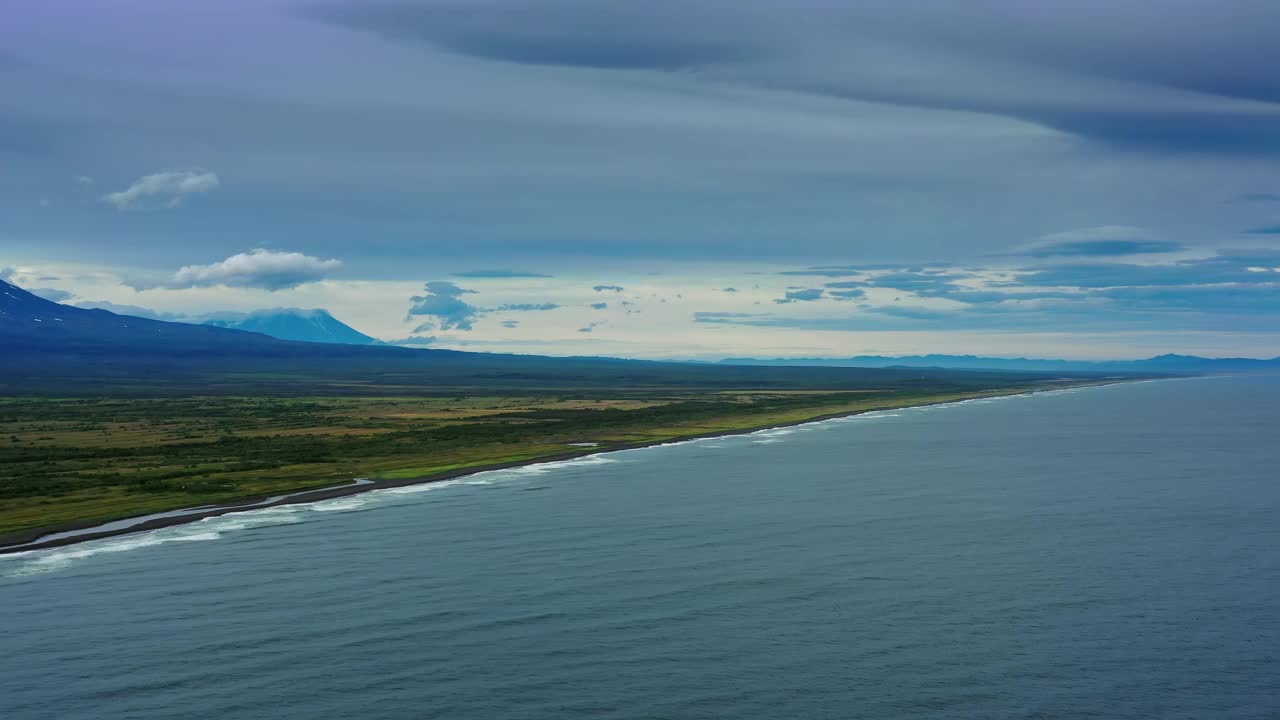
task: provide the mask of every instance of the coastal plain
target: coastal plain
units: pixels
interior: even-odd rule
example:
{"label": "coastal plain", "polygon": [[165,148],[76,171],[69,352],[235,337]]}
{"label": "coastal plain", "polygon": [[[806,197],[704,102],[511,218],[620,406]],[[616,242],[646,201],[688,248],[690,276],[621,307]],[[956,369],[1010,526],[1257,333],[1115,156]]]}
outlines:
{"label": "coastal plain", "polygon": [[318,396],[0,397],[0,544],[22,543],[43,532],[158,512],[335,486],[360,478],[379,480],[425,479],[470,468],[527,462],[702,436],[791,424],[828,416],[1010,393],[1083,381],[1031,382],[1021,379],[988,387],[927,387],[823,390],[721,389],[487,393],[481,388],[444,390],[420,395]]}

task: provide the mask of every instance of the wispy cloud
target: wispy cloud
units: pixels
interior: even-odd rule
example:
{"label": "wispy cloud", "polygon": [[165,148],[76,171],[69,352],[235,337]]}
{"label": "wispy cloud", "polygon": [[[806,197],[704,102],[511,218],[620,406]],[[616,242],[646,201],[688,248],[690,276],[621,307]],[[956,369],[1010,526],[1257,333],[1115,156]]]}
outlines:
{"label": "wispy cloud", "polygon": [[381,341],[385,344],[414,347],[419,347],[431,345],[437,342],[438,338],[434,336],[412,335],[408,337]]}
{"label": "wispy cloud", "polygon": [[1076,256],[1102,257],[1173,253],[1186,249],[1182,244],[1167,241],[1147,240],[1095,240],[1091,241],[1061,242],[1026,248],[1016,254],[1038,258]]}
{"label": "wispy cloud", "polygon": [[500,312],[507,311],[523,312],[536,311],[548,311],[558,309],[561,305],[554,303],[515,303],[511,304],[506,304],[498,306],[495,310]]}
{"label": "wispy cloud", "polygon": [[1268,275],[1251,272],[1250,267],[1270,268],[1280,265],[1280,250],[1255,249],[1251,250],[1225,250],[1212,257],[1164,264],[1108,263],[1074,263],[1051,266],[1037,270],[1023,277],[1022,284],[1061,287],[1097,288],[1140,286],[1187,286],[1229,283],[1255,284],[1272,281]]}
{"label": "wispy cloud", "polygon": [[1054,233],[1043,236],[1036,241],[1011,251],[1009,255],[1038,258],[1061,257],[1114,257],[1147,254],[1160,254],[1178,252],[1186,248],[1179,243],[1156,239],[1145,229],[1131,226],[1107,225]]}
{"label": "wispy cloud", "polygon": [[211,192],[221,185],[218,177],[214,172],[189,171],[169,171],[147,175],[137,180],[125,190],[104,195],[103,199],[121,210],[137,207],[148,198],[159,198],[164,200],[162,206],[171,208],[176,206],[188,195]]}
{"label": "wispy cloud", "polygon": [[828,290],[827,295],[835,299],[842,300],[847,300],[860,299],[866,297],[866,291],[862,289],[852,289],[848,290]]}
{"label": "wispy cloud", "polygon": [[705,311],[703,312],[695,312],[693,315],[694,322],[698,323],[721,324],[729,324],[749,318],[765,317],[759,313],[716,311]]}
{"label": "wispy cloud", "polygon": [[833,278],[846,277],[859,274],[862,270],[853,268],[838,268],[838,267],[826,268],[818,267],[800,270],[783,271],[778,273],[780,275],[826,277]]}
{"label": "wispy cloud", "polygon": [[554,276],[544,274],[529,272],[509,270],[474,270],[468,271],[451,273],[452,276],[457,277],[476,279],[524,278],[549,278]]}
{"label": "wispy cloud", "polygon": [[619,293],[625,290],[624,286],[614,285],[595,285],[592,289],[596,292],[617,292]]}

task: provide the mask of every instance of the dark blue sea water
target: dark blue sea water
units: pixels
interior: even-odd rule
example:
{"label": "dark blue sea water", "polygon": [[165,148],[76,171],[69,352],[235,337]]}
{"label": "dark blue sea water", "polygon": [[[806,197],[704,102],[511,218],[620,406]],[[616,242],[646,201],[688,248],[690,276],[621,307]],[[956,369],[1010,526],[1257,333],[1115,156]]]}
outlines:
{"label": "dark blue sea water", "polygon": [[876,414],[748,436],[709,440],[224,517],[161,531],[0,559],[0,718],[154,718],[555,718],[1280,718],[1280,379],[1217,378],[1125,385]]}

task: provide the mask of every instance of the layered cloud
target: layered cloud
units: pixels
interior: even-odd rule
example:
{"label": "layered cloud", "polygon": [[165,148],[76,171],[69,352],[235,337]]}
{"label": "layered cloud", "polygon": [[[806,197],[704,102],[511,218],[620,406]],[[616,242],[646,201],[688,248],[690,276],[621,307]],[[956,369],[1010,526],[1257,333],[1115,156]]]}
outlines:
{"label": "layered cloud", "polygon": [[220,184],[218,176],[214,172],[194,171],[168,171],[147,175],[138,179],[125,190],[104,195],[103,200],[122,210],[138,207],[151,199],[158,200],[163,207],[175,207],[186,197],[190,195],[209,192],[218,188]]}
{"label": "layered cloud", "polygon": [[[838,271],[854,278],[826,283],[823,288],[791,289],[773,303],[784,306],[773,313],[731,311],[694,313],[694,322],[767,327],[854,331],[859,330],[920,327],[954,330],[978,328],[1020,331],[1048,327],[1077,332],[1104,327],[1212,329],[1263,331],[1280,306],[1280,248],[1221,249],[1212,255],[1159,262],[1119,262],[1111,257],[1152,253],[1067,252],[1073,261],[1021,267],[841,267]],[[1121,240],[1070,238],[1053,240],[1053,244],[1115,242]],[[805,307],[786,308],[803,299]],[[1055,252],[1035,259],[1058,257]]]}
{"label": "layered cloud", "polygon": [[[365,29],[404,41],[425,43],[462,55],[512,63],[621,70],[676,70],[750,58],[742,38],[723,33],[706,33],[704,24],[684,22],[691,13],[689,9],[669,0],[650,1],[642,5],[555,0],[537,3],[479,1],[481,2],[384,2],[313,5],[311,15]],[[702,14],[702,8],[694,7],[692,13]]]}
{"label": "layered cloud", "polygon": [[[1161,4],[1131,0],[1044,4],[978,0],[959,10],[944,3],[692,0],[627,3],[578,0],[262,0],[250,13],[261,34],[232,47],[215,40],[248,20],[205,0],[173,15],[154,2],[113,6],[70,0],[71,14],[30,2],[6,14],[0,45],[23,61],[0,72],[0,148],[11,177],[4,189],[6,228],[48,241],[64,260],[109,241],[122,265],[191,261],[163,251],[178,236],[221,256],[286,235],[293,247],[320,257],[343,256],[357,236],[371,277],[411,278],[406,262],[453,261],[459,277],[492,279],[603,268],[631,259],[720,261],[747,256],[788,264],[831,261],[854,247],[861,262],[972,261],[1060,228],[1120,223],[1152,227],[1152,242],[1209,246],[1224,232],[1275,223],[1277,111],[1272,28],[1280,9],[1262,0]],[[87,199],[112,189],[109,201],[126,208],[163,207],[181,200],[190,212],[126,213],[110,218]],[[1126,253],[1162,247],[1109,244],[1056,250]],[[115,23],[153,29],[144,38],[90,31]],[[192,201],[218,181],[217,204]],[[217,168],[218,173],[176,166],[175,161]],[[97,178],[96,190],[75,182],[80,176]],[[134,182],[141,169],[165,169]],[[38,210],[43,196],[58,213]]]}
{"label": "layered cloud", "polygon": [[1280,24],[1280,7],[1267,0],[1228,0],[1215,4],[1182,3],[1171,6],[1139,0],[1103,0],[1029,5],[1011,0],[982,0],[954,9],[931,4],[914,5],[888,0],[830,3],[808,0],[787,4],[758,0],[660,0],[640,4],[563,0],[529,3],[516,0],[404,2],[376,1],[325,5],[312,16],[462,56],[516,64],[613,70],[694,71],[715,81],[906,106],[1006,115],[1103,142],[1138,146],[1237,152],[1280,152],[1280,84],[1267,69],[1280,61],[1270,30]]}
{"label": "layered cloud", "polygon": [[1038,241],[1024,246],[1010,254],[1039,258],[1066,257],[1072,256],[1085,257],[1107,257],[1172,253],[1187,249],[1182,244],[1153,238],[1146,229],[1128,226],[1100,226],[1091,228],[1054,233],[1044,236]]}
{"label": "layered cloud", "polygon": [[[186,312],[253,305],[256,289],[273,290],[300,306],[363,307],[361,320],[383,337],[408,337],[413,326],[442,328],[437,343],[501,349],[594,350],[600,342],[628,353],[735,342],[739,355],[774,342],[785,351],[869,342],[867,333],[934,331],[941,352],[968,327],[1015,335],[1046,329],[1066,335],[1113,328],[1117,347],[1144,330],[1168,332],[1174,351],[1187,333],[1225,329],[1264,336],[1277,261],[1255,246],[1274,245],[1280,213],[1280,45],[1273,41],[1280,5],[1262,0],[1157,3],[1129,0],[1046,3],[980,0],[961,5],[880,0],[658,0],[642,3],[565,0],[260,0],[231,13],[213,0],[197,0],[170,14],[161,3],[68,2],[17,4],[0,25],[0,45],[19,62],[0,62],[0,192],[5,263],[31,267],[45,261],[77,266],[56,282],[21,273],[24,286],[64,288],[77,296]],[[418,291],[424,268],[480,294]],[[139,294],[95,278],[142,277],[132,287],[185,290]],[[293,251],[274,259],[243,250],[281,244]],[[260,32],[231,47],[218,38],[238,36],[247,21]],[[115,25],[150,28],[145,35],[100,32]],[[423,312],[403,320],[412,294]],[[114,212],[175,206],[179,212]]]}

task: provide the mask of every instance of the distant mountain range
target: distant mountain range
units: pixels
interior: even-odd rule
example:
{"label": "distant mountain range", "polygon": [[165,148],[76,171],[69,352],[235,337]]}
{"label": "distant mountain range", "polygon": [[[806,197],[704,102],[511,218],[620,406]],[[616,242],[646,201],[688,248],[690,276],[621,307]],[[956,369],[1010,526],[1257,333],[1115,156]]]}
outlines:
{"label": "distant mountain range", "polygon": [[[709,364],[660,363],[602,358],[557,358],[436,350],[412,350],[384,344],[349,327],[324,310],[277,309],[206,321],[202,324],[164,321],[58,304],[0,280],[0,365],[32,372],[43,362],[51,364],[43,372],[84,372],[86,358],[110,359],[111,367],[122,373],[144,361],[163,359],[171,369],[181,362],[226,370],[233,365],[258,366],[265,362],[330,371],[334,359],[369,367],[411,363],[468,363],[477,373],[487,368],[513,378],[512,369],[545,371],[553,366],[558,373],[576,367],[586,376],[605,366],[655,369],[695,376],[705,375],[717,365],[739,366],[734,376],[761,382],[774,377],[765,368],[821,367],[833,372],[840,368],[969,370],[973,371],[1159,374],[1221,372],[1280,372],[1280,359],[1210,358],[1170,354],[1141,360],[1096,362],[1046,359],[984,357],[969,355],[860,356],[845,358],[732,358]],[[840,373],[808,372],[810,379],[843,377]],[[777,376],[793,383],[795,372]],[[731,375],[720,373],[727,383]]]}
{"label": "distant mountain range", "polygon": [[205,320],[202,324],[260,333],[279,339],[309,342],[360,345],[375,345],[381,343],[377,339],[363,334],[338,320],[324,309],[279,308],[271,310],[262,310],[236,317],[228,317]]}
{"label": "distant mountain range", "polygon": [[858,356],[846,358],[777,358],[773,359],[733,358],[719,361],[730,365],[889,368],[929,368],[1003,370],[1051,372],[1153,372],[1176,373],[1226,372],[1280,372],[1280,357],[1268,359],[1232,358],[1207,358],[1187,355],[1167,354],[1145,359],[1114,361],[1079,361],[1052,359],[984,357],[969,355],[931,354],[906,356]]}
{"label": "distant mountain range", "polygon": [[[0,280],[0,394],[37,394],[89,395],[115,393],[149,394],[253,394],[259,392],[310,394],[459,392],[459,388],[481,388],[497,394],[625,387],[639,389],[713,388],[844,389],[910,391],[984,388],[1003,383],[1044,381],[1040,373],[945,370],[769,367],[645,361],[598,357],[556,357],[406,348],[390,345],[285,340],[246,330],[117,314],[106,309],[73,307],[45,299]],[[326,338],[353,337],[327,322],[328,313],[303,319],[320,325]],[[269,317],[259,327],[278,328]]]}

